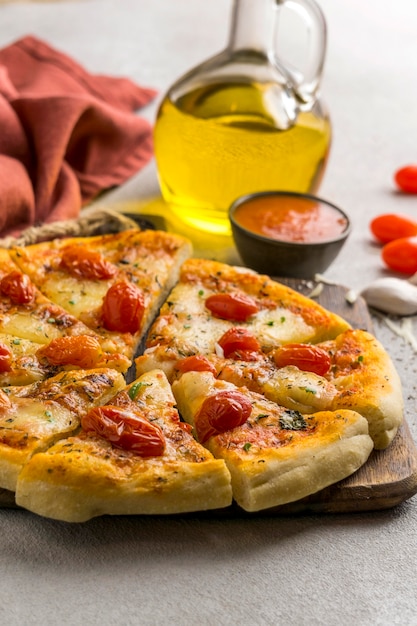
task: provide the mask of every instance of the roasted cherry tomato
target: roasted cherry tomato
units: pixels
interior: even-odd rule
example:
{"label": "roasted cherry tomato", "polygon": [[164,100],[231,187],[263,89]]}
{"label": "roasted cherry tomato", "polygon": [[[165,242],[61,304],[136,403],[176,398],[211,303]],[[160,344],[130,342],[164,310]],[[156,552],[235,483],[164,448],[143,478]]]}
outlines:
{"label": "roasted cherry tomato", "polygon": [[395,182],[399,189],[404,192],[413,194],[417,193],[417,165],[410,165],[401,168],[395,172],[394,177]]}
{"label": "roasted cherry tomato", "polygon": [[249,361],[256,360],[261,350],[260,344],[254,335],[244,328],[234,327],[224,333],[218,342],[219,345],[222,349],[225,358],[231,358],[239,360],[245,360]]}
{"label": "roasted cherry tomato", "polygon": [[1,294],[9,297],[14,304],[21,305],[31,303],[35,297],[35,289],[28,276],[16,270],[4,275],[0,282],[0,292]]}
{"label": "roasted cherry tomato", "polygon": [[286,344],[273,351],[273,358],[277,367],[296,366],[301,370],[315,373],[322,376],[328,372],[331,366],[331,359],[329,354],[323,349],[318,346],[306,344],[299,344],[293,343]]}
{"label": "roasted cherry tomato", "polygon": [[211,372],[215,377],[217,372],[214,366],[205,356],[201,355],[191,355],[193,356],[186,357],[180,360],[176,363],[176,369],[181,373],[192,371],[206,371]]}
{"label": "roasted cherry tomato", "polygon": [[96,338],[85,335],[76,336],[62,337],[54,339],[48,344],[39,349],[37,355],[44,357],[53,365],[71,365],[86,369],[96,367],[102,358],[102,350],[100,344]]}
{"label": "roasted cherry tomato", "polygon": [[73,245],[63,249],[60,266],[72,275],[76,277],[97,280],[108,279],[116,274],[117,269],[114,265],[103,258],[102,254],[96,251],[90,250],[82,246]]}
{"label": "roasted cherry tomato", "polygon": [[212,436],[232,429],[245,423],[252,411],[252,405],[249,399],[239,391],[229,390],[220,391],[206,398],[195,418],[195,427],[199,440],[203,443]]}
{"label": "roasted cherry tomato", "polygon": [[417,223],[407,216],[396,214],[382,214],[373,219],[370,224],[370,229],[376,239],[383,243],[387,243],[396,239],[413,236],[417,235]]}
{"label": "roasted cherry tomato", "polygon": [[135,284],[124,282],[117,282],[110,287],[103,300],[102,313],[103,322],[106,329],[111,331],[128,332],[133,334],[139,330],[144,312],[145,305],[142,291]]}
{"label": "roasted cherry tomato", "polygon": [[413,274],[417,272],[417,237],[409,237],[395,240],[386,244],[382,249],[382,258],[386,265],[392,270],[407,274]]}
{"label": "roasted cherry tomato", "polygon": [[165,449],[165,438],[161,429],[157,424],[149,422],[140,412],[112,405],[100,406],[90,410],[81,420],[81,426],[87,432],[93,432],[106,439],[117,447],[132,451],[142,457],[161,456]]}
{"label": "roasted cherry tomato", "polygon": [[238,321],[244,321],[259,311],[259,308],[255,301],[244,293],[221,293],[217,294],[214,294],[208,297],[205,302],[205,306],[209,309],[214,316],[223,319]]}
{"label": "roasted cherry tomato", "polygon": [[4,344],[0,343],[0,372],[7,372],[11,370],[12,353],[8,346]]}

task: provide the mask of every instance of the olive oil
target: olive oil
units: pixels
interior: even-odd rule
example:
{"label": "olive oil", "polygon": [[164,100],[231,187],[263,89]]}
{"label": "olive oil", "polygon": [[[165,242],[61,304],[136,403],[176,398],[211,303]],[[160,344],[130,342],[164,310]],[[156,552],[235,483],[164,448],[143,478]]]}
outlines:
{"label": "olive oil", "polygon": [[241,83],[205,84],[177,97],[175,101],[169,93],[161,103],[155,127],[155,153],[161,190],[165,200],[182,220],[200,229],[222,233],[229,232],[228,208],[235,199],[248,193],[269,190],[285,190],[301,192],[315,192],[319,184],[327,158],[330,142],[330,123],[317,101],[311,110],[297,112],[294,123],[285,128],[280,120],[288,116],[281,114],[285,104],[285,94],[278,97],[273,84]]}

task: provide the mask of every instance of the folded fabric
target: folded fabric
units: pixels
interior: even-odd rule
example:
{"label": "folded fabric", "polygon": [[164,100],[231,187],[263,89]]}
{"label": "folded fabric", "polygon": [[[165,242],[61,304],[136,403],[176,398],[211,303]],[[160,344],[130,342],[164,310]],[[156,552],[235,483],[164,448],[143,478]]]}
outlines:
{"label": "folded fabric", "polygon": [[28,226],[77,217],[83,206],[104,190],[124,182],[143,167],[152,156],[152,128],[149,122],[133,113],[152,100],[156,94],[154,90],[138,86],[129,79],[90,74],[75,61],[36,38],[28,36],[0,50],[0,236],[15,235]]}

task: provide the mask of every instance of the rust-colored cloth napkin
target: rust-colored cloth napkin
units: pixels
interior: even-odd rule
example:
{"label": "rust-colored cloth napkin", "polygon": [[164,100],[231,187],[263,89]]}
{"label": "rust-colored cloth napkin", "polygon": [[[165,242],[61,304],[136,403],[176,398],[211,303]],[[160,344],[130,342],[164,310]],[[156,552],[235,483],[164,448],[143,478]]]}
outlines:
{"label": "rust-colored cloth napkin", "polygon": [[152,129],[150,123],[133,112],[150,102],[156,94],[154,90],[138,86],[129,79],[90,74],[71,58],[32,36],[28,36],[0,50],[0,236],[16,234],[28,226],[77,217],[82,206],[90,201],[102,191],[124,182],[143,167],[152,156]]}

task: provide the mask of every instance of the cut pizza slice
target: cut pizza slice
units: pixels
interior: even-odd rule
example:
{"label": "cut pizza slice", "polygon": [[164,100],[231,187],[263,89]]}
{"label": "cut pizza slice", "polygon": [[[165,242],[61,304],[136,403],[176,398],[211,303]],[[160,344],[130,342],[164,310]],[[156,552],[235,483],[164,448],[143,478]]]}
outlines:
{"label": "cut pizza slice", "polygon": [[179,268],[184,259],[191,255],[191,244],[185,239],[176,235],[158,231],[142,231],[134,229],[115,234],[81,238],[58,239],[21,248],[15,248],[10,251],[13,260],[47,298],[64,309],[101,337],[101,345],[106,351],[122,355],[131,361],[142,338],[166,296],[178,278]]}
{"label": "cut pizza slice", "polygon": [[189,259],[182,266],[179,282],[169,295],[149,333],[144,354],[136,362],[137,374],[156,367],[162,367],[171,380],[176,361],[180,358],[196,354],[207,355],[219,351],[219,340],[228,331],[237,326],[248,331],[255,337],[261,349],[265,354],[282,344],[298,341],[314,343],[335,337],[351,326],[337,315],[325,309],[312,300],[287,287],[253,271],[203,259]]}
{"label": "cut pizza slice", "polygon": [[114,397],[107,406],[94,409],[83,417],[81,433],[58,442],[45,452],[34,455],[23,469],[17,481],[16,501],[19,505],[41,515],[70,522],[81,522],[102,514],[165,514],[207,510],[229,506],[232,501],[230,475],[224,462],[216,459],[194,439],[187,424],[180,421],[170,386],[162,371],[154,371],[145,374]]}
{"label": "cut pizza slice", "polygon": [[353,473],[366,462],[373,448],[373,443],[368,433],[368,423],[360,414],[349,410],[327,411],[304,415],[296,411],[281,407],[258,394],[217,379],[209,372],[190,371],[183,374],[172,386],[181,416],[193,427],[195,435],[217,458],[224,459],[231,474],[233,495],[235,500],[240,507],[249,512],[270,508],[301,499],[345,478]]}
{"label": "cut pizza slice", "polygon": [[102,338],[75,317],[43,295],[26,275],[11,260],[7,250],[0,249],[0,386],[11,384],[28,384],[53,374],[65,367],[96,367],[109,366],[123,372],[127,370],[130,364],[129,360],[116,352],[109,352],[104,348]]}
{"label": "cut pizza slice", "polygon": [[125,385],[123,375],[112,369],[96,369],[98,370],[62,372],[54,377],[29,385],[0,389],[0,487],[14,492],[19,472],[32,455],[48,447],[55,441],[72,433],[79,427],[81,416],[92,407],[104,404]]}

